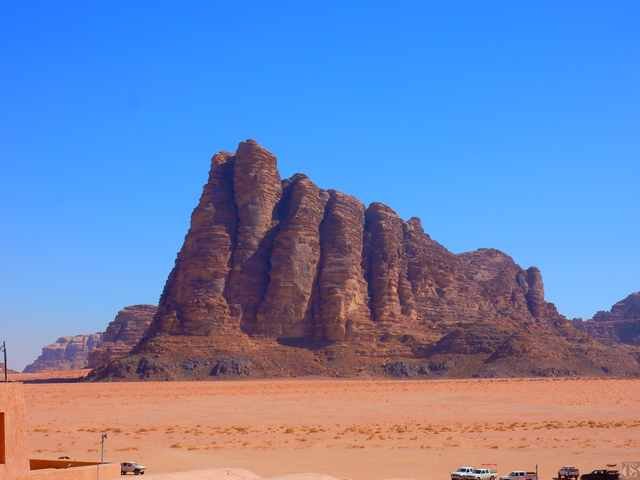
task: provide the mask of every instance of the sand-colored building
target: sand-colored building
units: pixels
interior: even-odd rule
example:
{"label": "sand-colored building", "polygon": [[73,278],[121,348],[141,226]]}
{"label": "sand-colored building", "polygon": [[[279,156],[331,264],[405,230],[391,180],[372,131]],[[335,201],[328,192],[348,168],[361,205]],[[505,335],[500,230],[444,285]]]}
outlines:
{"label": "sand-colored building", "polygon": [[26,408],[24,400],[22,383],[0,383],[0,480],[110,480],[120,477],[120,466],[116,464],[62,460],[29,459],[30,450],[27,442],[25,416]]}

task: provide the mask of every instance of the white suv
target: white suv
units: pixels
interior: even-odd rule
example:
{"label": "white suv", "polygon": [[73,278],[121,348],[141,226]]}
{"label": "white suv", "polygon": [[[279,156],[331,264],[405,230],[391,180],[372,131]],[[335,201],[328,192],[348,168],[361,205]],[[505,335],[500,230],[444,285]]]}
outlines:
{"label": "white suv", "polygon": [[538,480],[536,472],[520,471],[511,471],[508,475],[500,477],[500,480]]}
{"label": "white suv", "polygon": [[460,466],[455,472],[451,472],[451,480],[464,480],[470,476],[473,472],[475,469],[475,467],[469,466]]}
{"label": "white suv", "polygon": [[121,465],[121,475],[127,475],[128,473],[132,473],[135,475],[144,475],[146,467],[145,466],[135,462],[122,462]]}
{"label": "white suv", "polygon": [[496,480],[497,476],[496,470],[492,468],[475,468],[472,473],[466,476],[466,479],[473,480]]}

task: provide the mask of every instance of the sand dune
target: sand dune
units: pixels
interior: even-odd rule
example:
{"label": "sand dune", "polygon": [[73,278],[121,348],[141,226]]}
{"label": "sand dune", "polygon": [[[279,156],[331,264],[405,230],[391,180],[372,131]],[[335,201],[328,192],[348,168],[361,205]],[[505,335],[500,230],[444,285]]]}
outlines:
{"label": "sand dune", "polygon": [[[204,382],[34,384],[25,386],[30,410],[30,436],[34,457],[68,455],[78,458],[97,458],[99,431],[108,432],[106,457],[113,461],[135,460],[146,464],[150,478],[197,480],[212,475],[211,470],[232,467],[248,470],[267,478],[302,472],[319,472],[341,479],[438,478],[447,480],[448,472],[461,464],[496,463],[500,472],[518,468],[533,469],[538,463],[542,478],[550,479],[562,464],[574,464],[585,470],[611,463],[640,460],[640,380],[556,379],[412,381],[303,379],[297,380]],[[175,477],[155,475],[182,471],[192,475]]]}

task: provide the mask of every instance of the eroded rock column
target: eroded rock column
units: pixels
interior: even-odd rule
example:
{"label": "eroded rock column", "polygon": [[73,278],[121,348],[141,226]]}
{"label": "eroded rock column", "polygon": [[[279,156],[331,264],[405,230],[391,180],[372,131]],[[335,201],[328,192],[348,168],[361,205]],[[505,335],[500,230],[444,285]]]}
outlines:
{"label": "eroded rock column", "polygon": [[248,140],[239,144],[235,159],[233,189],[238,221],[237,225],[236,246],[232,260],[232,269],[228,291],[228,297],[233,316],[239,320],[246,331],[253,332],[256,326],[256,316],[258,307],[264,296],[268,285],[269,275],[269,258],[275,233],[274,228],[277,224],[276,207],[282,195],[282,187],[275,156],[252,140]]}
{"label": "eroded rock column", "polygon": [[320,227],[324,214],[325,205],[329,196],[327,192],[321,190],[304,175],[299,174],[293,177],[285,188],[283,199],[279,208],[282,218],[275,237],[270,258],[270,267],[269,282],[266,294],[257,314],[256,331],[270,336],[301,337],[312,333],[311,315],[309,302],[317,275],[320,258]]}
{"label": "eroded rock column", "polygon": [[364,205],[353,197],[330,189],[325,216],[321,226],[321,241],[322,251],[318,284],[318,318],[316,337],[331,341],[341,341],[356,333],[368,330],[371,324],[367,301],[367,288],[362,269],[362,260],[364,217]]}
{"label": "eroded rock column", "polygon": [[379,203],[372,203],[366,211],[365,236],[365,249],[366,277],[368,281],[371,311],[375,322],[381,325],[390,327],[402,323],[403,317],[411,312],[413,303],[411,287],[407,277],[407,261],[404,255],[404,222],[391,208]]}

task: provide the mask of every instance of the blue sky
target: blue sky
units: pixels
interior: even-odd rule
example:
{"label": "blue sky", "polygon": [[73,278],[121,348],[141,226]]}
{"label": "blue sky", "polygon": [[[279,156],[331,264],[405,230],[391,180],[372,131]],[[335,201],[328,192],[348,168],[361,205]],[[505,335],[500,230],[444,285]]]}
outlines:
{"label": "blue sky", "polygon": [[455,253],[486,246],[505,250],[523,266],[538,265],[543,272],[548,297],[568,316],[588,316],[640,288],[639,221],[640,127],[640,7],[637,2],[505,2],[326,2],[15,2],[5,5],[0,20],[0,160],[0,212],[3,227],[0,239],[0,336],[8,340],[15,366],[22,367],[36,356],[41,346],[59,336],[101,330],[121,307],[133,303],[156,303],[187,228],[214,150],[234,149],[238,141],[253,137],[277,154],[282,176],[305,172],[320,186],[349,192],[366,202],[383,201],[405,218],[419,215],[427,232]]}

